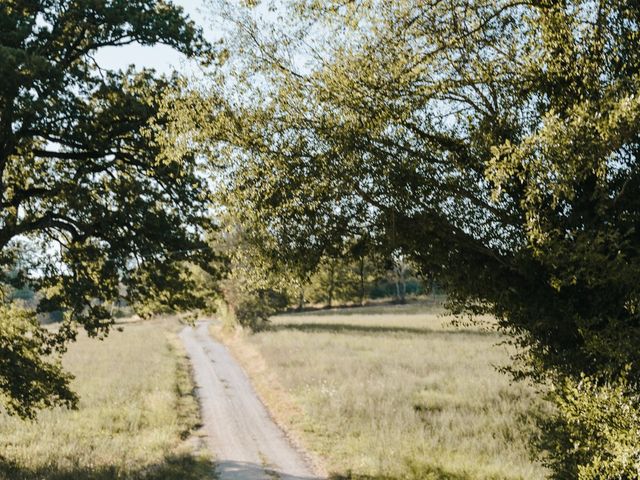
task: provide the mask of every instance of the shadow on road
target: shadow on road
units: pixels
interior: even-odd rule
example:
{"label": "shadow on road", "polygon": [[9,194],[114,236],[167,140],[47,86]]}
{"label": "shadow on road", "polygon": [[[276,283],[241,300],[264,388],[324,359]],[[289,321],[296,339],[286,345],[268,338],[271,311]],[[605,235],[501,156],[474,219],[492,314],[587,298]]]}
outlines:
{"label": "shadow on road", "polygon": [[[161,464],[138,468],[125,469],[121,467],[106,465],[97,467],[73,465],[67,467],[51,466],[33,468],[23,467],[0,456],[0,480],[162,480],[324,480],[320,477],[292,475],[275,471],[253,463],[233,461],[222,461],[215,464],[205,458],[199,458],[189,455],[167,457]],[[425,478],[436,480],[471,480],[470,476],[431,468],[424,472],[425,476],[420,474],[410,479]],[[390,476],[375,476],[351,474],[332,474],[328,480],[408,480]]]}
{"label": "shadow on road", "polygon": [[320,477],[302,476],[288,474],[264,466],[246,462],[230,461],[217,461],[215,470],[220,480],[322,480]]}

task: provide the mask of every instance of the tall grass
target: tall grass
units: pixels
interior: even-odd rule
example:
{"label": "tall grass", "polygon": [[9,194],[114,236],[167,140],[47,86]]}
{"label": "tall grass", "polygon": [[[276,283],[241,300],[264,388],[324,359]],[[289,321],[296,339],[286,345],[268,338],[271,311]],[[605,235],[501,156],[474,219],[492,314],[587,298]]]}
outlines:
{"label": "tall grass", "polygon": [[123,332],[113,332],[104,342],[83,337],[73,344],[64,359],[65,366],[76,376],[74,387],[81,397],[78,411],[58,409],[41,412],[36,422],[26,422],[6,416],[0,417],[0,478],[13,480],[156,479],[168,480],[212,478],[210,462],[203,456],[194,454],[194,444],[185,440],[198,421],[198,406],[193,396],[187,361],[174,334],[178,326],[176,322],[164,320],[126,325]]}
{"label": "tall grass", "polygon": [[439,315],[412,307],[379,307],[276,317],[269,331],[227,340],[252,375],[260,392],[279,418],[314,452],[325,459],[327,468],[336,478],[407,479],[536,479],[545,477],[543,468],[530,459],[528,447],[534,429],[533,416],[540,413],[541,406],[532,389],[522,384],[512,384],[493,367],[510,361],[506,347],[497,345],[502,340],[497,334],[476,328],[457,329]]}

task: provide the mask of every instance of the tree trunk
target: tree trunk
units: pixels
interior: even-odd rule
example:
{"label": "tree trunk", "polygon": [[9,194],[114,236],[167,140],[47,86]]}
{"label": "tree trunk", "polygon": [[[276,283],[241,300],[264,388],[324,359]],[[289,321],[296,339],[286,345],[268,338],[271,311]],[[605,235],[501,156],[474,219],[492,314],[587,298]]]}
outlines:
{"label": "tree trunk", "polygon": [[334,271],[335,267],[333,261],[330,266],[330,270],[328,296],[328,308],[331,308],[333,303],[334,285]]}
{"label": "tree trunk", "polygon": [[365,302],[365,296],[364,275],[364,257],[361,257],[360,260],[359,270],[360,278],[360,305],[363,306]]}
{"label": "tree trunk", "polygon": [[302,311],[303,310],[305,301],[304,300],[304,288],[302,287],[300,287],[298,299],[298,304],[297,309],[298,311]]}

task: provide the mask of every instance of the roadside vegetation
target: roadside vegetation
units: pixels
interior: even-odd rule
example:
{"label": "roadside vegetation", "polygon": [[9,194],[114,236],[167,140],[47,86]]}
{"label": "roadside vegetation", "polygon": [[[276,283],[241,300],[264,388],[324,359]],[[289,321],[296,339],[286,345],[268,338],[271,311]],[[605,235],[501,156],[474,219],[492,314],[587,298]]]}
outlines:
{"label": "roadside vegetation", "polygon": [[104,480],[109,479],[138,480],[205,480],[213,476],[210,460],[203,454],[194,453],[198,447],[197,438],[189,435],[198,424],[198,406],[194,396],[187,360],[175,335],[179,325],[176,320],[163,319],[155,321],[125,324],[123,332],[114,332],[102,342],[82,336],[70,348],[63,360],[64,366],[77,377],[71,384],[80,397],[77,411],[58,409],[41,411],[34,422],[25,421],[3,414],[0,421],[0,480]]}
{"label": "roadside vegetation", "polygon": [[270,329],[253,334],[225,333],[214,327],[214,333],[222,337],[249,372],[261,395],[281,423],[312,452],[325,460],[327,469],[334,478],[373,479],[544,479],[545,469],[531,460],[529,448],[537,415],[542,413],[543,406],[534,391],[524,383],[510,384],[508,377],[495,370],[509,361],[509,353],[496,332],[476,327],[454,328],[439,306],[413,305],[381,306],[273,316]]}
{"label": "roadside vegetation", "polygon": [[[0,7],[0,404],[6,414],[39,421],[30,425],[7,417],[0,428],[0,471],[8,478],[187,478],[199,468],[177,447],[191,417],[179,414],[178,364],[162,333],[139,326],[92,351],[83,338],[61,364],[63,354],[82,332],[97,338],[109,334],[119,307],[132,308],[139,316],[210,309],[215,302],[227,321],[259,333],[243,342],[261,355],[301,409],[299,427],[338,474],[396,478],[465,478],[470,476],[535,478],[541,471],[523,461],[536,389],[548,388],[551,409],[534,444],[552,479],[640,479],[640,53],[640,8],[628,0],[511,1],[307,0],[202,0],[210,30],[198,27],[174,0],[101,1],[1,0]],[[492,332],[450,331],[420,315],[375,325],[368,316],[331,321],[331,316],[269,318],[284,311],[318,306],[355,305],[392,295],[399,304],[414,295],[446,293],[451,312],[495,318]],[[203,67],[182,72],[100,65],[101,48],[165,45]],[[531,389],[498,376],[491,364],[507,363],[512,378],[532,382]],[[490,347],[504,337],[515,347],[511,353]],[[57,407],[81,408],[76,412],[38,412]]]}

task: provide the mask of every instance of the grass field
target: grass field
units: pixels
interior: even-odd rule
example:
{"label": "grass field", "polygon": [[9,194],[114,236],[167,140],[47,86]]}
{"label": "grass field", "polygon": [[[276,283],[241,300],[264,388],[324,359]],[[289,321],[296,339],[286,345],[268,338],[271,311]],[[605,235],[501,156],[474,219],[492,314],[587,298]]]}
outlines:
{"label": "grass field", "polygon": [[197,403],[193,396],[188,364],[175,335],[179,325],[172,319],[126,325],[123,333],[114,331],[106,341],[90,340],[83,337],[71,347],[64,360],[65,366],[77,376],[73,386],[82,398],[78,411],[55,410],[41,412],[37,421],[31,423],[0,415],[0,478],[8,480],[135,480],[203,480],[212,478],[211,464],[205,457],[194,453],[194,440],[186,438],[198,422]]}
{"label": "grass field", "polygon": [[326,469],[336,478],[450,480],[477,479],[537,479],[545,477],[543,468],[529,459],[528,446],[533,426],[532,414],[537,414],[541,407],[532,390],[523,384],[510,385],[508,378],[493,368],[510,360],[505,346],[496,346],[502,340],[497,334],[475,328],[460,329],[446,325],[447,321],[433,310],[427,311],[421,307],[380,307],[279,316],[274,318],[271,330],[255,334],[224,335],[225,340],[250,373],[258,390],[277,418],[297,438],[324,461]]}

